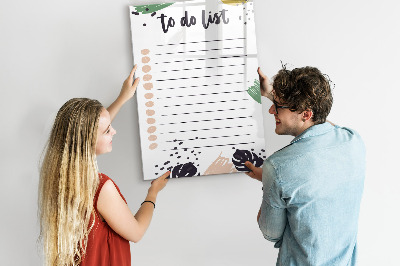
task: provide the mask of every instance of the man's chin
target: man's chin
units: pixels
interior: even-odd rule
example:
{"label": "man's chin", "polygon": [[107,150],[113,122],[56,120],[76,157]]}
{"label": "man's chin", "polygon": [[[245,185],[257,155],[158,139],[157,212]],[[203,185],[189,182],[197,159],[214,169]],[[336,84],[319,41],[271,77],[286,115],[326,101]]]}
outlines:
{"label": "man's chin", "polygon": [[276,134],[279,135],[283,135],[282,131],[277,127],[279,126],[276,126],[275,131]]}
{"label": "man's chin", "polygon": [[275,132],[277,135],[288,135],[288,133],[284,131],[277,128],[276,127]]}

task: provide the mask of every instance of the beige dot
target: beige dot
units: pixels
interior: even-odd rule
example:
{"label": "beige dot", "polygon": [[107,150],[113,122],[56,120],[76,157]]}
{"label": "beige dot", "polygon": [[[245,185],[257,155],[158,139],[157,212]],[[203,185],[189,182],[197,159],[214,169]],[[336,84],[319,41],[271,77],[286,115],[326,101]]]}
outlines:
{"label": "beige dot", "polygon": [[144,104],[148,107],[152,107],[154,104],[154,102],[150,101],[149,101]]}
{"label": "beige dot", "polygon": [[142,71],[145,73],[148,73],[151,69],[152,68],[148,65],[146,65],[142,67]]}
{"label": "beige dot", "polygon": [[150,58],[146,56],[142,58],[142,63],[148,63],[150,60]]}
{"label": "beige dot", "polygon": [[151,93],[147,93],[143,96],[147,99],[151,99],[153,96],[153,94]]}
{"label": "beige dot", "polygon": [[147,83],[143,84],[143,87],[147,90],[151,90],[153,88],[153,84],[151,83]]}
{"label": "beige dot", "polygon": [[143,76],[143,80],[146,81],[148,81],[152,79],[152,76],[149,74],[147,74]]}
{"label": "beige dot", "polygon": [[150,109],[148,109],[147,111],[146,109],[146,114],[149,116],[153,116],[155,113],[155,111]]}
{"label": "beige dot", "polygon": [[150,135],[148,138],[149,141],[155,141],[157,138],[157,136],[155,135]]}
{"label": "beige dot", "polygon": [[148,118],[147,121],[148,124],[154,124],[156,120],[153,118]]}
{"label": "beige dot", "polygon": [[156,127],[154,126],[150,126],[147,131],[149,134],[150,132],[150,134],[155,132],[156,131]]}
{"label": "beige dot", "polygon": [[144,55],[146,55],[150,52],[149,49],[144,49],[140,51],[142,52],[141,53]]}
{"label": "beige dot", "polygon": [[149,149],[152,150],[156,149],[158,146],[158,144],[157,143],[153,143],[149,145]]}

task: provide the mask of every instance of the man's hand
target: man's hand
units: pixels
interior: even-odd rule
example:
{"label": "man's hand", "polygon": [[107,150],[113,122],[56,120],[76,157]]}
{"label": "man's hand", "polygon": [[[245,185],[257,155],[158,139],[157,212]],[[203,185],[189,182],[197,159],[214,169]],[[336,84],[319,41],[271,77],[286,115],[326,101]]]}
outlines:
{"label": "man's hand", "polygon": [[245,166],[249,168],[251,170],[250,172],[246,172],[246,175],[250,176],[250,177],[260,181],[262,181],[262,168],[256,167],[251,163],[248,161],[246,161],[245,164]]}
{"label": "man's hand", "polygon": [[262,72],[260,67],[259,66],[258,70],[260,85],[261,95],[266,97],[272,101],[273,101],[273,86],[271,85],[269,80],[267,76]]}

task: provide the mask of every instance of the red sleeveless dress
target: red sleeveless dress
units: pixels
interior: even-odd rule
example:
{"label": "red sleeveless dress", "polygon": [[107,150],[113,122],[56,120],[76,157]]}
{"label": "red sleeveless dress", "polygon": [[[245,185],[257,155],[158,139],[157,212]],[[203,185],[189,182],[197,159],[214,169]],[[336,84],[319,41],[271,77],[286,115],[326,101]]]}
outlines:
{"label": "red sleeveless dress", "polygon": [[94,198],[95,218],[94,225],[88,237],[87,249],[80,266],[112,266],[116,265],[121,266],[131,266],[131,258],[129,241],[123,238],[114,231],[106,222],[101,220],[97,207],[97,203],[100,191],[106,181],[111,180],[114,184],[122,198],[126,202],[118,187],[114,182],[114,181],[104,174],[99,174],[100,183]]}

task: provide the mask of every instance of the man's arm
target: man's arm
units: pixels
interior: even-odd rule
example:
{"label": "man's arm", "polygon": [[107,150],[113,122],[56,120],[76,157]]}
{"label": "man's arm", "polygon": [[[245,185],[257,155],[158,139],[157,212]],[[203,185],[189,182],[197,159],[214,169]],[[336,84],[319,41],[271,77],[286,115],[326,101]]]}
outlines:
{"label": "man's arm", "polygon": [[273,242],[278,242],[282,238],[284,230],[286,226],[287,221],[286,208],[286,203],[282,199],[282,190],[280,186],[277,181],[276,172],[272,164],[266,159],[263,166],[263,199],[260,210],[258,216],[258,221],[259,227],[263,234],[266,239]]}
{"label": "man's arm", "polygon": [[134,74],[137,68],[137,65],[135,65],[132,70],[130,74],[126,80],[124,82],[119,95],[117,98],[107,109],[110,115],[111,121],[113,121],[113,120],[119,111],[122,106],[123,105],[131,98],[132,98],[136,90],[137,86],[139,82],[139,78],[133,79]]}

